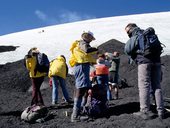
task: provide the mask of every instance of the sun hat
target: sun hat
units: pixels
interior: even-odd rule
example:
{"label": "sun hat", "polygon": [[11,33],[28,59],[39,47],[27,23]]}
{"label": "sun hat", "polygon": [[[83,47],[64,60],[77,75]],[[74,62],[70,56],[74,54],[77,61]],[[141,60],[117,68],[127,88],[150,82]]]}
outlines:
{"label": "sun hat", "polygon": [[82,36],[81,34],[82,39],[86,39],[84,40],[91,38],[93,39],[91,40],[95,40],[95,38],[93,32],[89,31],[85,32],[87,31],[83,31]]}
{"label": "sun hat", "polygon": [[31,47],[31,52],[34,53],[39,53],[39,51],[37,47],[33,47],[32,49]]}

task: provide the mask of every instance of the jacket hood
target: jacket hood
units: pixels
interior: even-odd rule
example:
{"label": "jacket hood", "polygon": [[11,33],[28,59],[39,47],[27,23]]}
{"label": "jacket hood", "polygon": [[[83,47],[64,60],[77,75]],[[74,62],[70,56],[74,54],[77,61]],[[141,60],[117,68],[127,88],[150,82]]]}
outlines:
{"label": "jacket hood", "polygon": [[57,56],[57,59],[60,61],[66,62],[65,58],[61,56]]}
{"label": "jacket hood", "polygon": [[138,32],[143,31],[143,30],[138,27],[135,27],[132,31],[132,35],[136,35]]}

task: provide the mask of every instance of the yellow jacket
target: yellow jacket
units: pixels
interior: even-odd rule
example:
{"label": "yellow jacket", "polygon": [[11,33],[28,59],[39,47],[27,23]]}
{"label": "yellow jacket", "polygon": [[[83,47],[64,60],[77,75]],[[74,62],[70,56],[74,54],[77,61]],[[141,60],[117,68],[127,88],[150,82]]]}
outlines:
{"label": "yellow jacket", "polygon": [[48,76],[50,77],[55,76],[59,76],[65,79],[66,77],[67,71],[67,67],[66,62],[64,58],[60,56],[57,57],[57,58],[50,62],[50,67]]}
{"label": "yellow jacket", "polygon": [[79,44],[80,41],[75,41],[72,45],[70,49],[71,53],[70,60],[69,58],[69,63],[71,67],[75,66],[75,64],[80,63],[96,63],[97,55],[96,53],[98,52],[96,51],[88,53],[87,53],[80,49]]}
{"label": "yellow jacket", "polygon": [[37,57],[33,56],[29,58],[28,58],[24,61],[26,61],[26,68],[28,69],[30,77],[32,78],[43,77],[41,76],[46,76],[46,73],[41,73],[37,71],[35,74],[34,70],[36,65],[36,58]]}

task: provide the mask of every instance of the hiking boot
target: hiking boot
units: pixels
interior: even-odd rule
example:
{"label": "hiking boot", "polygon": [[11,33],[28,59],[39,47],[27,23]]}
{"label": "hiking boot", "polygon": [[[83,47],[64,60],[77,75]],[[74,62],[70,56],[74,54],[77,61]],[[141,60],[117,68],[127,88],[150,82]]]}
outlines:
{"label": "hiking boot", "polygon": [[163,114],[158,114],[158,118],[162,120],[163,119],[165,119],[165,115]]}
{"label": "hiking boot", "polygon": [[69,104],[71,104],[75,102],[71,100],[66,100],[68,101],[64,101]]}
{"label": "hiking boot", "polygon": [[115,95],[113,98],[113,100],[118,100],[118,95]]}
{"label": "hiking boot", "polygon": [[62,99],[64,102],[70,104],[75,102],[71,99],[73,98],[69,98],[67,101],[63,96]]}
{"label": "hiking boot", "polygon": [[58,105],[58,102],[57,101],[53,101],[52,104],[54,106]]}
{"label": "hiking boot", "polygon": [[153,119],[155,115],[155,114],[149,111],[150,112],[142,112],[141,111],[133,113],[134,116],[136,116],[140,117],[145,120]]}
{"label": "hiking boot", "polygon": [[80,117],[80,121],[85,121],[89,119],[89,116],[85,115],[81,116]]}
{"label": "hiking boot", "polygon": [[90,118],[89,117],[85,115],[81,116],[73,117],[71,114],[71,122],[75,122],[86,121]]}
{"label": "hiking boot", "polygon": [[71,122],[80,122],[80,120],[79,116],[72,115],[74,114],[72,112],[71,117]]}
{"label": "hiking boot", "polygon": [[42,118],[38,119],[34,122],[41,123],[45,122],[46,121]]}
{"label": "hiking boot", "polygon": [[73,111],[71,115],[71,122],[80,122],[79,114],[79,110],[77,109],[73,109]]}

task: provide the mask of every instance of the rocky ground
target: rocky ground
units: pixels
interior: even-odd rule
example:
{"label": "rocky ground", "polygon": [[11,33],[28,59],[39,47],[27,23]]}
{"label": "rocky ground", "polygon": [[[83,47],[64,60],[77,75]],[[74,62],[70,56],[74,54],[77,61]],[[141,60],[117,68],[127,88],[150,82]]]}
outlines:
{"label": "rocky ground", "polygon": [[[25,68],[22,60],[12,63],[8,63],[4,65],[0,65],[0,127],[5,128],[40,128],[38,127],[45,128],[63,128],[67,127],[72,128],[72,127],[81,128],[97,128],[95,127],[102,128],[107,128],[111,127],[118,128],[170,128],[170,115],[168,112],[164,120],[160,120],[156,117],[151,120],[143,120],[132,115],[133,112],[137,112],[139,109],[138,93],[137,82],[137,70],[136,65],[130,65],[126,62],[128,62],[127,56],[123,54],[124,44],[119,42],[115,40],[111,40],[98,47],[101,51],[106,52],[106,51],[111,52],[116,50],[120,52],[121,56],[120,77],[122,78],[126,78],[128,83],[129,87],[124,88],[120,89],[119,94],[119,100],[113,100],[109,102],[110,109],[109,110],[109,116],[89,121],[76,123],[70,123],[70,115],[66,116],[65,113],[66,110],[69,114],[72,110],[72,105],[65,106],[56,108],[51,106],[51,89],[48,84],[48,77],[43,84],[42,93],[45,104],[48,108],[51,114],[44,123],[34,123],[32,124],[21,121],[20,117],[23,109],[30,105],[31,99],[31,93],[30,89],[31,85],[28,73]],[[162,59],[163,78],[162,83],[162,87],[164,98],[170,97],[170,78],[169,80],[170,72],[170,56],[163,56]],[[67,79],[67,85],[70,95],[73,96],[74,84],[74,76],[69,75]],[[165,103],[166,108],[170,109],[170,103],[167,99]],[[59,98],[61,99],[62,95],[61,90],[59,92]],[[152,111],[156,111],[152,105]]]}

